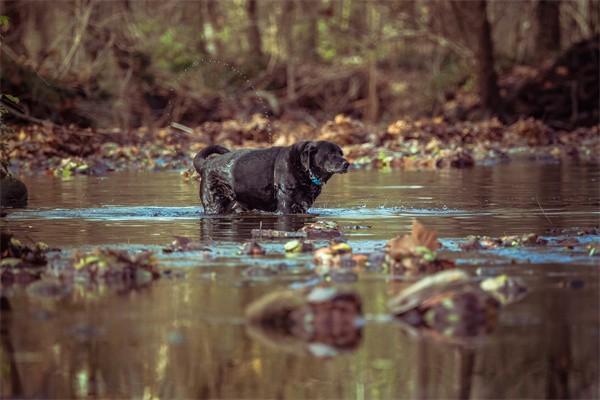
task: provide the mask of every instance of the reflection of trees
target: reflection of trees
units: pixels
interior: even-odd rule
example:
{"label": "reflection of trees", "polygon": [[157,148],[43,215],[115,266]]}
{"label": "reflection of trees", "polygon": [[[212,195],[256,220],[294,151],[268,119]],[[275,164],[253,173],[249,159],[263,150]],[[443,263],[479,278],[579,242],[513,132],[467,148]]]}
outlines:
{"label": "reflection of trees", "polygon": [[0,349],[2,357],[0,357],[0,380],[3,384],[0,385],[0,396],[4,398],[14,397],[22,397],[23,393],[23,387],[15,359],[15,351],[12,339],[11,340],[12,312],[10,302],[5,296],[0,296]]}
{"label": "reflection of trees", "polygon": [[[9,367],[10,375],[2,375],[2,397],[73,397],[84,394],[101,397],[230,398],[357,398],[387,398],[410,397],[427,398],[548,397],[589,396],[598,377],[598,343],[593,334],[598,321],[599,302],[594,288],[568,292],[553,290],[532,293],[526,301],[508,306],[503,312],[499,329],[493,335],[461,343],[422,333],[415,336],[394,324],[367,323],[361,346],[354,352],[329,359],[298,356],[265,346],[247,336],[239,318],[246,304],[273,289],[273,284],[236,287],[229,282],[197,280],[193,275],[181,282],[158,282],[149,289],[126,296],[100,296],[54,304],[45,319],[32,319],[42,308],[20,297],[11,300],[14,311],[1,313],[2,364]],[[365,302],[367,314],[383,311],[386,295],[379,281],[360,281],[358,289]],[[16,355],[34,353],[40,360],[20,364]],[[11,318],[17,311],[23,318]],[[27,386],[22,383],[23,376],[27,376]]]}
{"label": "reflection of trees", "polygon": [[221,217],[207,216],[203,216],[199,219],[200,229],[200,241],[222,240],[241,241],[248,240],[252,238],[251,230],[261,228],[267,230],[295,231],[301,228],[305,223],[309,223],[315,220],[315,216],[309,215],[286,215],[286,216],[271,214],[251,214],[242,216],[225,216]]}
{"label": "reflection of trees", "polygon": [[582,395],[582,391],[598,385],[598,367],[599,344],[593,334],[589,323],[594,320],[597,326],[597,317],[599,309],[597,293],[572,292],[547,291],[535,293],[515,312],[522,320],[514,326],[508,327],[493,345],[480,352],[476,368],[478,377],[474,396],[478,398],[493,397],[530,397],[563,398],[578,397]]}

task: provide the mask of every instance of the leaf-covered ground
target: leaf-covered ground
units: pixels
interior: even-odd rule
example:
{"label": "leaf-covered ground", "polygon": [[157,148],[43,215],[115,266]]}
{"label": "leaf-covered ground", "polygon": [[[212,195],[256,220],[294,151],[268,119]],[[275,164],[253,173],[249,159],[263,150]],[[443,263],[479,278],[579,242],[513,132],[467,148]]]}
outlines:
{"label": "leaf-covered ground", "polygon": [[478,122],[463,122],[450,124],[441,118],[410,120],[400,119],[386,126],[369,125],[343,115],[319,125],[270,119],[256,113],[250,120],[228,120],[221,122],[207,122],[193,129],[185,127],[123,131],[115,130],[96,130],[50,125],[11,126],[3,135],[2,139],[11,168],[16,174],[31,174],[42,173],[62,177],[68,177],[76,174],[91,175],[102,175],[111,171],[184,169],[189,168],[194,154],[211,143],[218,143],[230,148],[288,145],[301,140],[329,140],[340,144],[355,168],[393,168],[416,169],[460,168],[481,164],[507,161],[521,157],[546,160],[569,158],[600,162],[600,125],[568,131],[555,130],[534,119],[521,120],[508,126],[495,119]]}

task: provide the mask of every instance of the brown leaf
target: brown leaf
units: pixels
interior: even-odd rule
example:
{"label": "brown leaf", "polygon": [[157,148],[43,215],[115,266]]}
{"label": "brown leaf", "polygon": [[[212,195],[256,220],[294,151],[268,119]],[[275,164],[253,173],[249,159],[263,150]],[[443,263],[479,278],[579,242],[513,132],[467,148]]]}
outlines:
{"label": "brown leaf", "polygon": [[439,243],[437,240],[437,232],[434,230],[429,230],[423,225],[415,219],[413,221],[412,236],[418,246],[423,246],[434,252],[439,248]]}
{"label": "brown leaf", "polygon": [[439,243],[437,240],[437,232],[433,230],[429,230],[414,218],[411,235],[406,235],[392,239],[388,243],[390,255],[395,259],[408,255],[415,254],[417,247],[425,247],[434,253],[439,247]]}

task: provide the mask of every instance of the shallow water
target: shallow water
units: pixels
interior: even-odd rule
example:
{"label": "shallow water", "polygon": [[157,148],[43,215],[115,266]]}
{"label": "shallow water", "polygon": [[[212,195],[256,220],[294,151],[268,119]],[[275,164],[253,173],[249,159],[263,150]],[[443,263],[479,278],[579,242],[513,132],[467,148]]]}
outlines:
{"label": "shallow water", "polygon": [[116,243],[163,244],[175,235],[236,241],[249,239],[250,230],[262,223],[264,228],[276,226],[294,228],[320,217],[336,221],[343,225],[369,225],[373,228],[349,233],[351,240],[385,240],[399,233],[409,231],[412,218],[416,217],[439,231],[441,237],[461,237],[471,234],[501,235],[544,231],[550,227],[575,226],[597,226],[600,217],[599,170],[594,165],[513,163],[505,165],[458,170],[408,172],[404,171],[358,171],[336,176],[328,183],[308,217],[278,217],[267,215],[239,217],[205,217],[199,204],[197,184],[183,181],[177,172],[151,173],[118,173],[103,177],[75,177],[68,181],[40,176],[24,180],[31,190],[29,209],[15,212],[5,222],[16,232],[26,234],[33,239],[47,241],[57,246]]}
{"label": "shallow water", "polygon": [[[103,177],[76,177],[68,181],[41,176],[25,179],[30,191],[30,208],[11,212],[0,224],[20,238],[28,238],[71,251],[98,245],[158,250],[176,235],[199,239],[212,247],[216,258],[206,259],[198,252],[161,255],[164,265],[180,267],[187,272],[185,279],[162,280],[149,287],[125,295],[113,292],[75,292],[60,300],[34,299],[15,289],[9,298],[13,312],[2,313],[2,397],[61,397],[272,398],[537,398],[597,397],[600,351],[598,261],[584,254],[548,249],[497,250],[484,252],[485,256],[460,253],[455,240],[471,234],[500,235],[545,231],[549,227],[598,226],[600,215],[599,171],[594,165],[516,163],[463,170],[412,172],[356,171],[332,178],[309,216],[267,216],[205,217],[198,203],[197,184],[184,182],[178,173],[119,173]],[[294,229],[316,219],[329,219],[349,228],[345,232],[354,250],[369,250],[380,247],[392,236],[408,231],[413,217],[438,230],[447,255],[466,265],[476,256],[480,275],[505,273],[523,278],[532,290],[525,299],[502,310],[499,326],[491,335],[458,342],[409,331],[380,317],[396,283],[374,273],[363,273],[355,283],[347,284],[360,293],[367,316],[359,346],[334,357],[314,357],[309,350],[265,344],[247,331],[241,319],[246,304],[276,288],[301,285],[311,279],[294,267],[310,264],[309,256],[248,258],[237,255],[238,242],[249,239],[252,228]],[[242,273],[245,266],[286,263],[291,272],[272,279],[246,279]],[[270,253],[282,253],[282,241],[267,244]],[[349,229],[356,224],[370,228]]]}

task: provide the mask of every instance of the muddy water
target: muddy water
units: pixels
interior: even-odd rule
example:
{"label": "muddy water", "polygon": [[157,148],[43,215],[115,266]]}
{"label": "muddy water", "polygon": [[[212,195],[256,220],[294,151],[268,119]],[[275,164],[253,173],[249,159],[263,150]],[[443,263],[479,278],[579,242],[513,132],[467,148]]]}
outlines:
{"label": "muddy water", "polygon": [[[504,254],[498,252],[485,260],[477,260],[480,271],[502,271],[523,278],[531,289],[526,299],[503,309],[498,328],[490,335],[466,341],[451,341],[428,334],[414,333],[380,318],[395,284],[376,274],[365,274],[349,285],[361,294],[367,316],[359,345],[333,357],[316,357],[316,350],[263,342],[247,331],[241,318],[246,304],[273,289],[302,283],[305,276],[290,274],[268,280],[249,280],[241,273],[246,266],[283,262],[291,268],[310,263],[307,257],[291,259],[280,256],[250,259],[236,255],[239,242],[248,239],[252,228],[298,229],[303,223],[321,219],[333,220],[344,226],[370,226],[362,229],[346,229],[352,248],[367,250],[379,247],[394,234],[408,231],[413,217],[438,230],[451,257],[467,263],[459,251],[452,251],[453,239],[472,234],[500,235],[544,231],[549,227],[596,226],[599,222],[599,169],[591,165],[515,163],[464,170],[429,172],[380,172],[358,171],[333,178],[308,217],[245,216],[241,217],[205,217],[197,201],[197,184],[183,182],[178,173],[120,173],[101,178],[77,177],[67,181],[39,176],[25,180],[31,191],[30,209],[11,212],[0,224],[18,236],[71,250],[99,245],[158,250],[176,235],[200,239],[212,248],[216,257],[208,260],[196,252],[163,256],[164,263],[187,271],[184,279],[165,280],[133,293],[76,291],[60,299],[34,298],[17,289],[9,296],[11,312],[2,311],[0,396],[12,397],[267,398],[540,398],[597,397],[600,352],[598,262],[588,257],[547,251]],[[271,253],[281,253],[283,244],[275,242],[266,245]]]}

